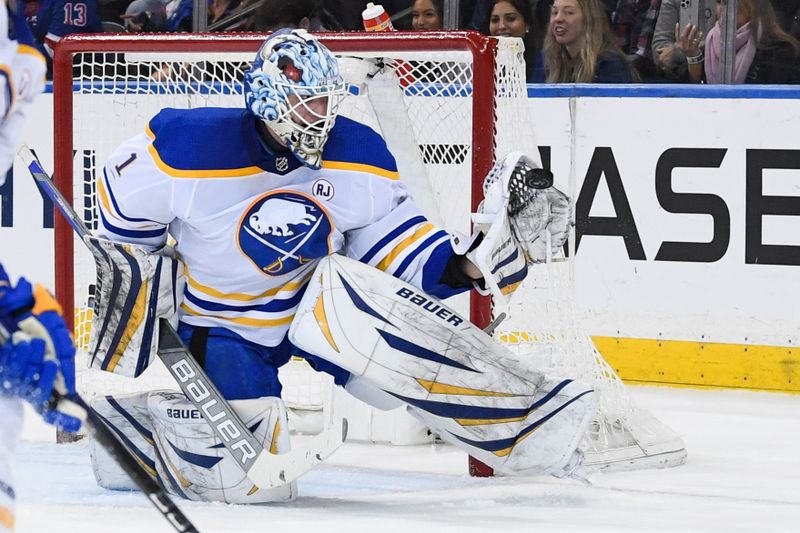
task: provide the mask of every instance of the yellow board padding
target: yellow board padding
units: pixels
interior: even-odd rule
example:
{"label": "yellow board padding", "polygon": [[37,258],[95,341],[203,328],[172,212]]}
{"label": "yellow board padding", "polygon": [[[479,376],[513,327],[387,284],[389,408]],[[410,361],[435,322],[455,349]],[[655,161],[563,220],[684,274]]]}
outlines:
{"label": "yellow board padding", "polygon": [[800,349],[792,346],[773,346],[687,341],[642,339],[597,336],[592,338],[598,350],[609,364],[624,381],[651,384],[723,388],[737,388],[800,393]]}

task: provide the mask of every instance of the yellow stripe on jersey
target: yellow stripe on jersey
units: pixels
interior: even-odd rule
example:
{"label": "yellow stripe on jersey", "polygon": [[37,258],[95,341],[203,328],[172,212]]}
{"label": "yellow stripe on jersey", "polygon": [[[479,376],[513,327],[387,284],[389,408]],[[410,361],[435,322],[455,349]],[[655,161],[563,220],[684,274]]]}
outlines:
{"label": "yellow stripe on jersey", "polygon": [[434,228],[433,224],[429,223],[425,223],[410,236],[401,241],[397,246],[376,265],[379,270],[386,271],[394,260],[407,248],[416,241],[420,240],[420,239]]}
{"label": "yellow stripe on jersey", "polygon": [[[152,141],[148,147],[148,150],[159,169],[174,178],[228,178],[249,177],[264,173],[266,171],[256,166],[231,169],[195,170],[187,170],[177,169],[169,165],[162,160]],[[155,135],[148,124],[146,127],[146,134],[155,142]]]}
{"label": "yellow stripe on jersey", "polygon": [[212,318],[226,321],[245,326],[260,327],[272,327],[290,324],[294,318],[294,314],[285,317],[274,319],[260,319],[248,317],[231,317],[216,315],[208,313],[201,313],[187,306],[186,303],[182,303],[180,308],[188,314],[194,316]]}
{"label": "yellow stripe on jersey", "polygon": [[13,78],[13,74],[11,69],[8,65],[0,64],[0,71],[5,75],[8,86],[8,94],[10,95],[10,99],[5,110],[3,117],[5,118],[9,113],[13,106],[16,100],[17,93],[16,88],[14,84]]}
{"label": "yellow stripe on jersey", "polygon": [[18,44],[18,48],[17,52],[20,54],[29,55],[33,56],[39,59],[44,63],[46,63],[46,59],[42,53],[34,47],[24,44]]}
{"label": "yellow stripe on jersey", "polygon": [[247,302],[274,296],[280,292],[287,292],[294,291],[302,287],[313,274],[313,269],[309,270],[300,280],[288,282],[282,286],[269,289],[260,294],[253,295],[242,293],[226,293],[200,283],[191,277],[186,266],[185,271],[187,282],[193,289],[199,292],[215,298],[233,300]]}
{"label": "yellow stripe on jersey", "polygon": [[334,170],[345,170],[371,173],[392,180],[399,180],[399,173],[396,171],[392,171],[375,166],[366,164],[358,163],[335,161],[327,161],[323,160],[321,167]]}

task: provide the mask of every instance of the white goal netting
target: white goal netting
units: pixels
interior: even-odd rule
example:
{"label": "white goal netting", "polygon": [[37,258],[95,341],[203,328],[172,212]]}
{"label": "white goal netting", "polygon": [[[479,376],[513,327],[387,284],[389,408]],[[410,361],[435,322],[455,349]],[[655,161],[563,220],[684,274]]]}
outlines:
{"label": "white goal netting", "polygon": [[[521,43],[514,39],[491,40],[474,34],[436,35],[357,35],[323,37],[338,56],[351,91],[341,113],[371,125],[386,138],[404,179],[429,217],[449,230],[469,234],[471,213],[483,178],[496,158],[516,149],[537,157],[534,123],[529,117]],[[74,205],[90,228],[96,227],[94,180],[111,151],[122,141],[142,131],[148,120],[163,107],[243,106],[241,78],[261,41],[251,37],[160,38],[158,42],[136,38],[74,39],[77,44],[61,46],[57,60],[56,116],[71,133],[57,140],[56,172],[70,182]],[[581,327],[574,306],[571,261],[565,260],[535,267],[517,295],[513,318],[496,332],[496,338],[518,352],[528,354],[534,364],[551,373],[593,383],[601,396],[600,412],[582,443],[588,465],[630,468],[679,464],[686,455],[681,439],[649,413],[635,406],[621,381],[603,359]],[[85,355],[89,340],[95,270],[90,256],[78,241],[70,255],[58,259],[71,265],[73,288],[66,297],[59,291],[62,303],[74,310],[76,340]],[[302,361],[292,361],[281,373],[287,406],[310,411],[330,409],[329,380],[311,371]],[[172,385],[170,377],[149,369],[141,380],[128,380],[88,370],[79,373],[79,386],[86,395]],[[454,306],[468,313],[469,297],[461,297]],[[556,177],[558,187],[572,194],[569,183]]]}

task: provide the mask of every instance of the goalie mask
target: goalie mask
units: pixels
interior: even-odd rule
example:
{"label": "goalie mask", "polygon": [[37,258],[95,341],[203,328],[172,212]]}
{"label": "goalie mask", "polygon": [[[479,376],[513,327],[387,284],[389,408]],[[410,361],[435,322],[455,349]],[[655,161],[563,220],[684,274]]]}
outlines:
{"label": "goalie mask", "polygon": [[277,31],[264,42],[258,52],[252,68],[245,74],[244,90],[247,109],[261,119],[301,161],[314,168],[320,168],[322,149],[334,124],[340,104],[346,93],[344,80],[340,74],[336,58],[315,38],[303,30],[287,30]]}

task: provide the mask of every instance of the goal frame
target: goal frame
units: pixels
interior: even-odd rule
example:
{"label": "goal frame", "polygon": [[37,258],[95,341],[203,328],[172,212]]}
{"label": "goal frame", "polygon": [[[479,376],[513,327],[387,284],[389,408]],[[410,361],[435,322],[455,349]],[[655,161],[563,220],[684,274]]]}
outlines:
{"label": "goal frame", "polygon": [[[104,52],[135,53],[162,52],[225,53],[255,53],[269,34],[217,33],[197,34],[139,34],[135,36],[94,34],[72,34],[59,41],[54,52],[53,96],[54,100],[54,181],[69,203],[73,205],[73,56],[78,53]],[[497,41],[474,31],[448,32],[382,32],[314,33],[334,53],[384,51],[411,52],[421,50],[433,52],[466,51],[473,56],[473,85],[471,187],[471,208],[474,213],[483,198],[482,179],[494,165],[494,108],[492,104],[495,94],[494,75]],[[74,331],[74,242],[71,226],[61,217],[56,217],[54,223],[55,292],[70,331]],[[491,298],[470,291],[470,319],[478,327],[484,328],[491,323]]]}

